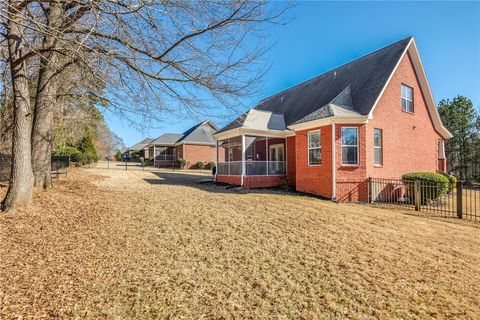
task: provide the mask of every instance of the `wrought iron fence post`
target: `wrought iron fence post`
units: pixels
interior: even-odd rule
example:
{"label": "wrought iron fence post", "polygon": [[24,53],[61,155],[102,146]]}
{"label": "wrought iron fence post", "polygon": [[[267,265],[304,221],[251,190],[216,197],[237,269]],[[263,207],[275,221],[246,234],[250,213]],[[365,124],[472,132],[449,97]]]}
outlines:
{"label": "wrought iron fence post", "polygon": [[416,180],[415,180],[414,184],[415,210],[417,211],[421,211],[421,188],[420,181]]}
{"label": "wrought iron fence post", "polygon": [[370,177],[368,178],[367,189],[367,198],[368,196],[367,201],[368,203],[372,203],[372,201],[373,203],[371,194],[372,190],[372,178]]}
{"label": "wrought iron fence post", "polygon": [[463,217],[463,186],[462,181],[460,181],[456,183],[457,195],[456,193],[457,201],[457,217],[460,219],[464,218]]}

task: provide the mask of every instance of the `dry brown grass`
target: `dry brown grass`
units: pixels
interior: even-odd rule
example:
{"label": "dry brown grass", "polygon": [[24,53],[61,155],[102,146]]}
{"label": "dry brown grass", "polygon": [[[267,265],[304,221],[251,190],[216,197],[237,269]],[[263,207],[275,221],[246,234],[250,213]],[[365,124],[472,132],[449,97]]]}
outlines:
{"label": "dry brown grass", "polygon": [[480,318],[480,227],[479,223],[424,218],[383,209],[351,204],[336,204],[318,199],[275,191],[246,192],[227,190],[220,186],[191,184],[202,177],[198,175],[93,169],[80,169],[69,173],[69,178],[47,192],[36,192],[36,207],[0,215],[0,318],[101,318],[118,319],[137,318],[214,319],[285,318],[297,319],[336,318]]}

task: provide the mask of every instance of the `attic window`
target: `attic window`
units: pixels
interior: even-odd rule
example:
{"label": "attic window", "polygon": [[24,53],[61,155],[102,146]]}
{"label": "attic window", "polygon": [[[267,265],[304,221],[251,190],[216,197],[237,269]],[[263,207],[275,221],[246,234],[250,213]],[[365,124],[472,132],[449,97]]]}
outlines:
{"label": "attic window", "polygon": [[410,87],[403,84],[401,86],[401,100],[402,110],[408,112],[414,112],[413,99],[413,88]]}

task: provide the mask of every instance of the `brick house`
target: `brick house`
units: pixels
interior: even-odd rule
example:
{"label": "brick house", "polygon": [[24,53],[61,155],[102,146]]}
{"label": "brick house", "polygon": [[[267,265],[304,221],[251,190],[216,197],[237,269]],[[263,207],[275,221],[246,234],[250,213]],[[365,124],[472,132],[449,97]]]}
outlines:
{"label": "brick house", "polygon": [[406,172],[446,170],[443,142],[452,136],[441,123],[413,36],[390,45],[262,100],[258,105],[230,123],[216,133],[218,161],[216,181],[252,188],[257,187],[271,187],[287,184],[296,190],[342,201],[366,201],[368,197],[368,177],[398,179]]}
{"label": "brick house", "polygon": [[132,153],[134,152],[138,152],[140,156],[144,157],[145,158],[149,158],[148,149],[145,147],[155,139],[150,138],[146,138],[131,147],[121,151],[122,153],[122,159],[129,159],[132,157]]}
{"label": "brick house", "polygon": [[216,144],[213,135],[218,129],[213,122],[208,120],[197,124],[183,133],[179,134],[173,133],[168,133],[164,134],[144,146],[145,152],[150,157],[154,157],[154,166],[159,167],[170,167],[176,163],[177,159],[184,158],[187,162],[187,168],[195,168],[198,162],[215,162],[216,158]]}

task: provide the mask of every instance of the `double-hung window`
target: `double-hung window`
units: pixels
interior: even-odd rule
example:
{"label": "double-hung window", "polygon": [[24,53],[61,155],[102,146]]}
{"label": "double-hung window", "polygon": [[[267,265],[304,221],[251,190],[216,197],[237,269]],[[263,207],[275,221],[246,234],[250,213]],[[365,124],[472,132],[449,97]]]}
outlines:
{"label": "double-hung window", "polygon": [[321,140],[320,131],[319,130],[315,131],[308,132],[308,164],[309,166],[320,165],[321,163]]}
{"label": "double-hung window", "polygon": [[358,165],[358,127],[341,127],[342,151],[342,165]]}
{"label": "double-hung window", "polygon": [[375,127],[374,132],[374,164],[377,165],[382,165],[382,160],[383,162],[382,155],[382,142],[383,144],[382,138],[383,140],[382,134],[382,130],[380,129],[376,129]]}
{"label": "double-hung window", "polygon": [[413,97],[413,88],[410,87],[403,84],[401,86],[401,102],[402,110],[408,112],[414,112]]}

